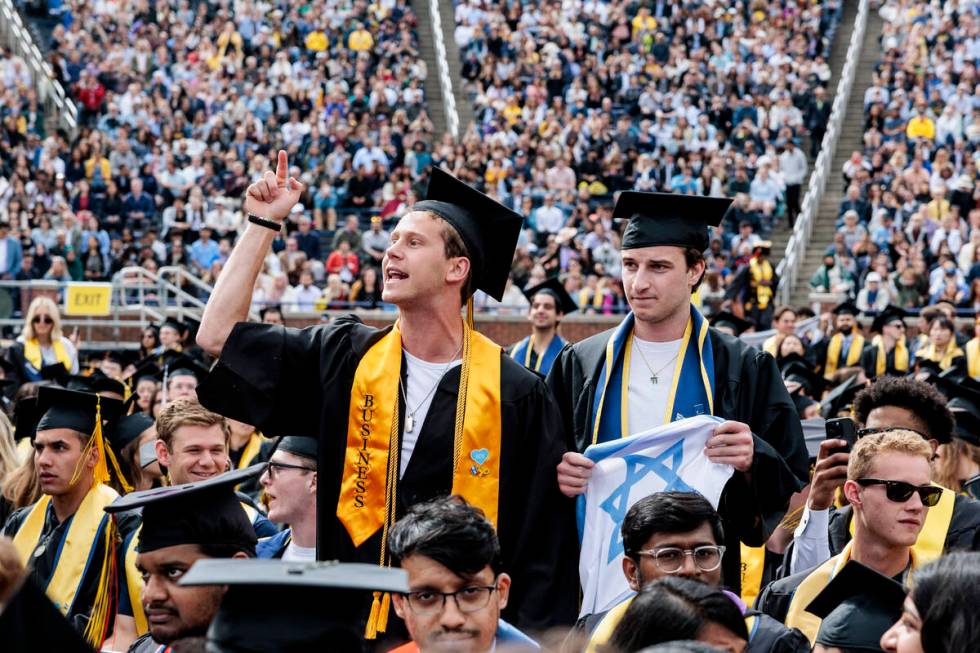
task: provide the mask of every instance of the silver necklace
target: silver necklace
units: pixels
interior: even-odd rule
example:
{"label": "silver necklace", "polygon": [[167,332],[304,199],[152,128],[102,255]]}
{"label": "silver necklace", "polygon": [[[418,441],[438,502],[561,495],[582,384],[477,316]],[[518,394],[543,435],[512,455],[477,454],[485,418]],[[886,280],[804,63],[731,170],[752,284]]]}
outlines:
{"label": "silver necklace", "polygon": [[413,433],[415,425],[415,416],[420,407],[425,404],[429,397],[434,393],[448,369],[454,363],[462,348],[462,340],[460,346],[447,363],[433,385],[423,398],[419,401],[414,410],[409,410],[409,406],[406,391],[400,375],[399,380],[399,387],[407,412],[404,424],[404,433]]}
{"label": "silver necklace", "polygon": [[642,351],[642,347],[637,343],[636,349],[640,354],[642,360],[650,373],[651,373],[650,380],[653,385],[657,385],[659,382],[659,374],[662,372],[677,359],[679,352],[672,357],[667,363],[656,372],[653,372],[652,368],[647,361]]}

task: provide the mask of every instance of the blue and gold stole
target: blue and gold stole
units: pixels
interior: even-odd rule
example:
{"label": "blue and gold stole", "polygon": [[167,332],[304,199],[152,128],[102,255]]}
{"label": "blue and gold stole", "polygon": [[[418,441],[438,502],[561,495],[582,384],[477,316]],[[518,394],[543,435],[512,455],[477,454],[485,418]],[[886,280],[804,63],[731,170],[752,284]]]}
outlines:
{"label": "blue and gold stole", "polygon": [[[691,316],[683,336],[668,398],[664,423],[702,414],[713,414],[714,390],[714,366],[713,351],[708,335],[708,323],[693,304],[691,307]],[[604,364],[599,376],[591,413],[592,444],[609,441],[630,435],[628,420],[628,387],[631,343],[633,335],[634,316],[631,312],[613,333],[607,343]]]}
{"label": "blue and gold stole", "polygon": [[533,333],[519,342],[511,349],[511,357],[527,368],[544,375],[548,374],[558,355],[566,343],[558,334],[555,334],[550,343],[543,356],[539,356],[532,367],[531,363],[534,350],[533,345]]}

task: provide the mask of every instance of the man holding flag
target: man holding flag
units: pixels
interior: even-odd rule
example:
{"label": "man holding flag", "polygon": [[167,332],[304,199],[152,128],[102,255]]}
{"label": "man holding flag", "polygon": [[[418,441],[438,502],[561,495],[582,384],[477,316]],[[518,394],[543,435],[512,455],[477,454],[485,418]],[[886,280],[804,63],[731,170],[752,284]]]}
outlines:
{"label": "man holding flag", "polygon": [[708,246],[708,225],[717,227],[730,204],[730,200],[656,193],[624,192],[618,200],[613,217],[630,220],[622,238],[623,280],[626,296],[632,311],[618,327],[565,348],[547,378],[562,411],[568,440],[577,451],[567,452],[558,468],[559,486],[567,496],[585,493],[594,463],[580,453],[592,445],[634,435],[688,417],[710,414],[725,420],[715,427],[702,452],[711,462],[731,465],[736,470],[724,488],[719,505],[726,535],[725,577],[733,587],[739,577],[739,542],[760,547],[783,517],[791,495],[802,487],[809,471],[800,421],[772,357],[712,328],[691,303],[691,294],[698,288],[705,271],[704,251]]}

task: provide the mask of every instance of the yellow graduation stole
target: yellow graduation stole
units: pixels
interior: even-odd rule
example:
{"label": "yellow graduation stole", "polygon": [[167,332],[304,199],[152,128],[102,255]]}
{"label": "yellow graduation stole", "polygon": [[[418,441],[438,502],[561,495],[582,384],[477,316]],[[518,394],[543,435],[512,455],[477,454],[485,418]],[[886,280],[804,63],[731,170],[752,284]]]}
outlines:
{"label": "yellow graduation stole", "polygon": [[142,604],[142,591],[143,587],[142,576],[136,567],[137,545],[142,527],[142,523],[132,535],[126,548],[124,561],[125,567],[127,592],[131,603],[137,636],[142,636],[148,632],[148,624]]}
{"label": "yellow graduation stole", "polygon": [[[36,370],[40,371],[43,366],[43,358],[40,344],[35,337],[24,342],[24,354],[25,358]],[[71,371],[72,367],[72,361],[64,344],[60,338],[52,338],[52,348],[55,353],[57,361],[63,365],[67,371]]]}
{"label": "yellow graduation stole", "polygon": [[[830,379],[837,370],[843,344],[844,336],[840,333],[835,333],[832,337],[828,346],[824,372],[824,377]],[[846,359],[846,366],[849,367],[859,364],[860,356],[865,344],[865,338],[859,333],[855,333]]]}
{"label": "yellow graduation stole", "polygon": [[[106,635],[105,629],[115,609],[109,598],[114,589],[115,567],[115,533],[114,521],[103,509],[119,497],[113,489],[101,483],[95,483],[86,495],[73,517],[62,542],[50,544],[60,546],[53,573],[45,589],[46,594],[63,615],[67,615],[74,603],[90,560],[95,561],[98,546],[103,546],[102,573],[95,603],[84,635],[86,640],[95,647],[100,647]],[[45,494],[31,509],[14,538],[14,543],[23,564],[28,567],[37,549],[51,497]]]}
{"label": "yellow graduation stole", "polygon": [[959,356],[964,356],[963,350],[957,346],[955,339],[951,339],[943,351],[937,351],[936,344],[930,341],[929,344],[922,353],[922,358],[938,363],[941,370],[948,369],[951,365],[953,359]]}
{"label": "yellow graduation stole", "polygon": [[764,261],[760,264],[757,257],[752,257],[749,262],[749,266],[752,280],[756,293],[757,305],[760,310],[764,310],[768,307],[773,295],[773,291],[770,285],[763,285],[763,282],[771,282],[773,275],[773,269],[768,260]]}
{"label": "yellow graduation stole", "polygon": [[746,605],[751,606],[761,590],[761,586],[765,565],[766,546],[752,547],[740,542],[741,598]]}
{"label": "yellow graduation stole", "polygon": [[616,627],[631,604],[633,599],[630,597],[609,610],[596,626],[589,640],[585,653],[598,653],[606,647]]}
{"label": "yellow graduation stole", "polygon": [[259,453],[263,442],[265,438],[257,432],[252,432],[242,454],[237,469],[243,469],[249,467],[252,462]]}
{"label": "yellow graduation stole", "polygon": [[775,357],[777,356],[779,347],[784,337],[780,334],[776,334],[766,340],[763,345],[763,350]]}
{"label": "yellow graduation stole", "polygon": [[[851,539],[840,554],[831,558],[820,566],[803,581],[793,596],[785,622],[787,626],[799,628],[813,644],[821,620],[814,615],[805,611],[806,607],[836,574],[849,559],[853,542]],[[944,488],[938,505],[928,509],[924,524],[915,544],[910,549],[913,569],[938,558],[943,554],[946,536],[952,517],[956,493]],[[853,516],[849,528],[852,538],[854,531]]]}
{"label": "yellow graduation stole", "polygon": [[[877,335],[872,340],[872,346],[877,347],[876,376],[879,377],[885,375],[887,368],[887,353],[885,347],[883,336]],[[894,350],[895,369],[902,372],[907,372],[909,368],[909,353],[905,343],[904,337],[897,341]]]}
{"label": "yellow graduation stole", "polygon": [[[399,326],[397,321],[392,330],[371,347],[358,363],[351,394],[346,452],[337,515],[355,545],[359,546],[381,529],[382,539],[379,565],[387,565],[386,548],[387,533],[395,519],[397,486],[399,473],[399,390],[402,348]],[[455,414],[452,493],[461,495],[470,503],[480,508],[493,524],[497,524],[501,448],[500,347],[464,323],[461,374]],[[389,595],[376,592],[365,636],[370,639],[386,629]]]}
{"label": "yellow graduation stole", "polygon": [[980,378],[980,339],[976,338],[972,338],[966,345],[966,354],[968,366],[968,375],[974,378]]}

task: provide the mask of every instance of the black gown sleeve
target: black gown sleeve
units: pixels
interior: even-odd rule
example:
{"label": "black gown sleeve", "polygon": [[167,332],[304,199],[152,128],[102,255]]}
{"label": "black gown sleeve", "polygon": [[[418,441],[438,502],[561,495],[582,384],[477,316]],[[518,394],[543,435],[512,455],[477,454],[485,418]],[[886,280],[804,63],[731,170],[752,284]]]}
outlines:
{"label": "black gown sleeve", "polygon": [[743,366],[741,386],[749,398],[748,403],[743,402],[743,409],[748,408],[750,414],[741,416],[750,427],[753,434],[754,453],[752,467],[749,474],[735,473],[726,488],[719,511],[735,524],[741,541],[750,546],[762,546],[784,516],[791,495],[803,488],[808,478],[808,457],[798,414],[788,394],[771,355],[755,350],[744,350],[743,356],[755,356],[755,360]]}
{"label": "black gown sleeve", "polygon": [[319,377],[322,341],[331,327],[317,326],[300,330],[273,325],[241,322],[236,324],[223,349],[216,365],[198,388],[199,399],[206,408],[220,414],[255,426],[270,435],[318,434],[322,388]]}
{"label": "black gown sleeve", "polygon": [[514,578],[504,618],[523,629],[536,630],[574,623],[578,606],[578,544],[573,500],[562,495],[557,486],[556,467],[565,451],[559,412],[544,383],[538,379],[528,395],[514,408],[520,412],[518,423],[526,430],[518,445],[524,450],[514,459],[520,460],[516,485],[510,493],[506,516],[501,512],[501,528],[502,548],[510,551],[509,571]]}
{"label": "black gown sleeve", "polygon": [[582,424],[581,416],[576,420],[575,407],[577,394],[576,389],[581,387],[582,370],[571,344],[565,346],[556,358],[546,380],[547,385],[557,406],[559,415],[559,427],[568,450],[577,451],[583,450],[578,445],[582,435],[576,432],[576,424]]}

